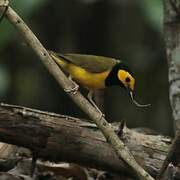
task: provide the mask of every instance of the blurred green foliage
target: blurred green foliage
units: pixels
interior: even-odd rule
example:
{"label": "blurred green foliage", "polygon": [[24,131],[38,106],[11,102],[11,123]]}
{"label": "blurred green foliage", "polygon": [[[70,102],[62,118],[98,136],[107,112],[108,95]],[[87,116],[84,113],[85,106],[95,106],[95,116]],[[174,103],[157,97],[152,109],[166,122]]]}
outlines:
{"label": "blurred green foliage", "polygon": [[162,32],[163,18],[163,1],[161,0],[149,0],[151,1],[145,0],[140,0],[140,7],[142,8],[144,16],[148,24],[149,24],[157,30]]}
{"label": "blurred green foliage", "polygon": [[[47,0],[13,0],[11,1],[10,2],[10,6],[11,6],[17,11],[19,15],[25,19],[31,16],[31,14],[38,10]],[[0,27],[1,34],[0,32],[0,47],[6,46],[6,44],[10,42],[15,36],[14,31],[15,33],[14,29],[11,24],[4,19]]]}

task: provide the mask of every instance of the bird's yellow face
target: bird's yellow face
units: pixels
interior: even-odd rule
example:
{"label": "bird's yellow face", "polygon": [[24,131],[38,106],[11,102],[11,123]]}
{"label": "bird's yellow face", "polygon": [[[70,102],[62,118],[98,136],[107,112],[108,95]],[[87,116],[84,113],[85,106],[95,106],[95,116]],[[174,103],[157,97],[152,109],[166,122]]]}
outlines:
{"label": "bird's yellow face", "polygon": [[118,75],[118,78],[122,83],[125,87],[131,91],[134,91],[135,81],[135,80],[130,73],[125,70],[120,69],[118,72],[117,77]]}

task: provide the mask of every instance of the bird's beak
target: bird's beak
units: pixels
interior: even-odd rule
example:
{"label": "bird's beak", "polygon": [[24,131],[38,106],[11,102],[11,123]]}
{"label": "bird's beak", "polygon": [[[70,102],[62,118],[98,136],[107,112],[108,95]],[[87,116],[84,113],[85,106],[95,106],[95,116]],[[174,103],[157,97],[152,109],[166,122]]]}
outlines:
{"label": "bird's beak", "polygon": [[138,107],[147,107],[151,105],[149,104],[140,104],[134,99],[134,95],[132,89],[131,91],[130,87],[126,88],[128,89],[132,102]]}

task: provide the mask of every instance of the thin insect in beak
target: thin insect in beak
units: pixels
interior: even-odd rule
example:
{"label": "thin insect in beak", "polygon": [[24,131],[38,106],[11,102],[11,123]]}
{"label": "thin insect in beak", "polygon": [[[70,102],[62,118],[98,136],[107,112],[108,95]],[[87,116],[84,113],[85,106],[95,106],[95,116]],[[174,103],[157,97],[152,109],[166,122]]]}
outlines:
{"label": "thin insect in beak", "polygon": [[152,104],[140,104],[134,99],[133,92],[130,90],[129,89],[130,96],[133,103],[138,107],[148,107]]}

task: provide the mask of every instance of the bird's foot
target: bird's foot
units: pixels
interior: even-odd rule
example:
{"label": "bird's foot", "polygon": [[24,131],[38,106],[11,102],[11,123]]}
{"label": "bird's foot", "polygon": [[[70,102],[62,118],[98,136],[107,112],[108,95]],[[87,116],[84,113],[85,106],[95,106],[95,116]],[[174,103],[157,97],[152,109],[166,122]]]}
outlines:
{"label": "bird's foot", "polygon": [[74,87],[69,89],[64,89],[65,92],[69,93],[76,94],[79,88],[79,84],[78,86],[75,82],[74,85]]}
{"label": "bird's foot", "polygon": [[79,85],[75,83],[72,79],[72,76],[70,75],[69,74],[68,79],[72,81],[74,85],[74,87],[70,89],[64,89],[65,92],[69,93],[76,94],[77,90],[78,92],[79,86]]}
{"label": "bird's foot", "polygon": [[102,119],[100,118],[105,118],[105,114],[101,112],[99,108],[97,109],[96,109],[99,114],[98,120]]}
{"label": "bird's foot", "polygon": [[98,111],[100,115],[98,119],[105,118],[105,114],[101,112],[101,110],[97,107],[95,107],[97,111]]}

